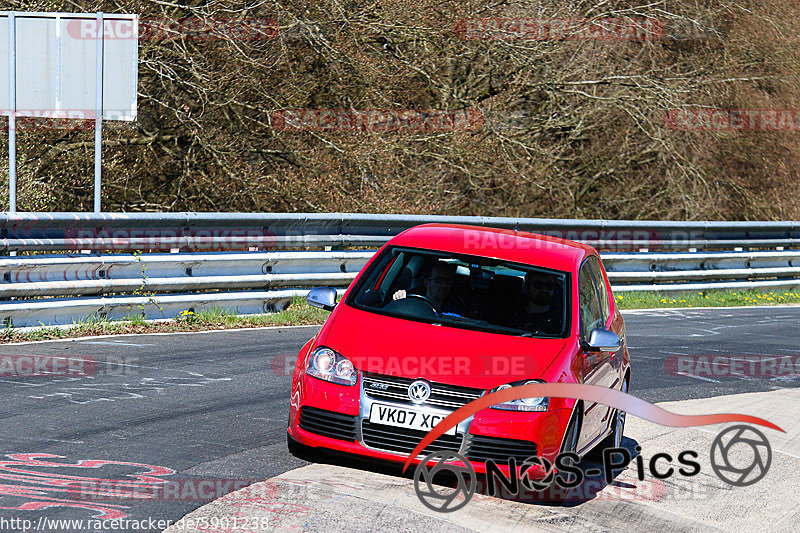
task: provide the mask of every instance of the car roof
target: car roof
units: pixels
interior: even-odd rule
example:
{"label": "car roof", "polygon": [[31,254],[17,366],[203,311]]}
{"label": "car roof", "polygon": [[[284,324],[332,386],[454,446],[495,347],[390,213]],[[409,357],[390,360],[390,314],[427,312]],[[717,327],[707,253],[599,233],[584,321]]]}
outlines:
{"label": "car roof", "polygon": [[562,271],[576,271],[585,256],[598,254],[593,247],[577,242],[539,234],[508,229],[464,225],[444,224],[425,224],[408,229],[390,240],[389,245],[413,247],[494,258],[529,264]]}

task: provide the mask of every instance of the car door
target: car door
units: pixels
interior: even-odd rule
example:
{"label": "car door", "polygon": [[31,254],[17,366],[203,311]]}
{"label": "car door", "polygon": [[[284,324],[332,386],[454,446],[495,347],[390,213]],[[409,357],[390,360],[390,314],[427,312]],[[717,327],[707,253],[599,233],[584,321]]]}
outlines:
{"label": "car door", "polygon": [[[578,280],[579,286],[579,302],[581,325],[581,342],[584,347],[582,354],[583,383],[605,387],[611,387],[616,384],[617,374],[613,365],[613,353],[584,349],[591,333],[594,328],[604,328],[610,325],[608,292],[598,259],[594,256],[590,256],[581,267]],[[609,407],[598,403],[587,403],[584,407],[584,411],[581,447],[589,445],[608,427],[608,421],[611,411]]]}
{"label": "car door", "polygon": [[[612,311],[612,295],[607,285],[607,280],[601,262],[597,256],[589,256],[588,261],[591,268],[598,294],[604,319],[604,327],[620,337],[624,336],[621,320],[615,320]],[[602,376],[601,385],[610,388],[619,389],[621,385],[619,381],[622,358],[622,348],[615,352],[602,352],[601,363],[601,372]],[[601,421],[601,432],[608,427],[615,409],[604,405],[605,415]]]}

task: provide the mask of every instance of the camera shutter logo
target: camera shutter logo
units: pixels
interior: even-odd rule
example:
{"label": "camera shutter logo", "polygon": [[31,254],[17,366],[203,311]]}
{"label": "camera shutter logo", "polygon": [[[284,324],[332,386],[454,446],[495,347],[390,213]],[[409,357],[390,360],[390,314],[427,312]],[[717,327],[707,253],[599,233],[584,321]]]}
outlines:
{"label": "camera shutter logo", "polygon": [[[765,435],[761,432],[747,425],[736,425],[719,433],[712,443],[710,455],[712,469],[720,479],[733,486],[750,486],[764,477],[770,468],[772,454],[771,447]],[[733,447],[741,451],[742,444],[750,447],[752,451],[752,462],[746,466],[739,466],[730,456]],[[733,434],[729,438],[725,438],[729,434]]]}
{"label": "camera shutter logo", "polygon": [[422,404],[430,398],[431,390],[430,385],[426,381],[418,380],[409,385],[408,392],[408,396],[411,401],[416,404]]}
{"label": "camera shutter logo", "polygon": [[[520,466],[520,483],[525,487],[535,492],[539,492],[547,490],[552,484],[555,479],[556,472],[552,464],[548,459],[538,456],[530,456]],[[530,478],[530,470],[538,472],[541,477]]]}
{"label": "camera shutter logo", "polygon": [[[425,457],[416,468],[414,475],[414,488],[419,499],[426,507],[439,512],[453,512],[463,507],[469,502],[476,491],[477,479],[474,469],[467,459],[459,454],[448,450],[443,450],[432,453]],[[433,482],[435,475],[442,472],[448,472],[456,477],[456,488],[442,486],[438,492],[434,487]],[[425,465],[431,460],[438,460],[429,470]],[[459,499],[459,495],[463,496]]]}

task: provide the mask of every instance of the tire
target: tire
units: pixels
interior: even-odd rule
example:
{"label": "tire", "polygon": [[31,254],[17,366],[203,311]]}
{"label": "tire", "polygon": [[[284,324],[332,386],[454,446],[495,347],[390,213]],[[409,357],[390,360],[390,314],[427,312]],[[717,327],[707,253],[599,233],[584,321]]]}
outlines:
{"label": "tire", "polygon": [[[601,454],[603,449],[610,448],[620,448],[624,435],[624,429],[626,414],[624,411],[616,410],[614,412],[612,423],[612,433],[605,438],[597,447],[596,450]],[[627,393],[629,384],[628,383],[628,378],[626,377],[622,384],[621,391]]]}
{"label": "tire", "polygon": [[580,434],[582,419],[582,404],[577,403],[575,407],[565,432],[560,451],[560,453],[568,452],[577,453],[577,447]]}
{"label": "tire", "polygon": [[[569,422],[566,429],[560,450],[559,455],[568,452],[577,454],[577,449],[582,423],[582,416],[583,410],[582,403],[577,402],[575,406]],[[568,479],[573,480],[571,473]]]}

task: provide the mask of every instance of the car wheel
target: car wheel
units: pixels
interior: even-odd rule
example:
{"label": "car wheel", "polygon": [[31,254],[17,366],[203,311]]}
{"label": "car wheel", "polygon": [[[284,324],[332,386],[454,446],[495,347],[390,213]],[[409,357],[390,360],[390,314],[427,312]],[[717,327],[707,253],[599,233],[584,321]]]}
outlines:
{"label": "car wheel", "polygon": [[[582,415],[583,411],[581,403],[576,403],[571,417],[565,432],[561,448],[559,453],[577,453],[578,444],[582,422]],[[565,478],[569,481],[573,481],[573,475],[571,474]]]}
{"label": "car wheel", "polygon": [[[603,449],[610,448],[620,448],[623,438],[626,415],[626,411],[615,410],[612,420],[612,433],[601,442],[597,449],[601,453]],[[628,393],[628,381],[627,378],[622,383],[621,392]]]}
{"label": "car wheel", "polygon": [[565,433],[560,452],[562,453],[567,452],[577,453],[577,449],[581,426],[581,419],[582,407],[580,403],[577,403],[574,409],[566,430]]}
{"label": "car wheel", "polygon": [[[623,439],[625,422],[627,412],[618,410],[615,414],[614,427],[614,443],[616,448],[620,447]],[[624,394],[628,392],[628,383],[627,378],[623,383],[621,390]]]}

